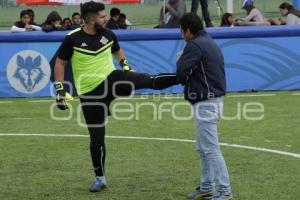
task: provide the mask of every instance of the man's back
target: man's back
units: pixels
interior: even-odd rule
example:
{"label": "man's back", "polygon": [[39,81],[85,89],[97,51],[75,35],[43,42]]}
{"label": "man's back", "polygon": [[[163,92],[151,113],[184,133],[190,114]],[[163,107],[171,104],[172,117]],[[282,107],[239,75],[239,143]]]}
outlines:
{"label": "man's back", "polygon": [[[208,34],[204,31],[199,31],[187,44],[184,50],[183,54],[188,54],[178,61],[178,66],[184,65],[190,60],[194,60],[194,66],[189,66],[192,67],[189,76],[189,80],[185,88],[185,98],[191,102],[194,103],[211,98],[218,97],[225,95],[226,91],[226,85],[224,63],[224,59],[221,50],[218,46]],[[184,72],[179,73],[184,75]]]}

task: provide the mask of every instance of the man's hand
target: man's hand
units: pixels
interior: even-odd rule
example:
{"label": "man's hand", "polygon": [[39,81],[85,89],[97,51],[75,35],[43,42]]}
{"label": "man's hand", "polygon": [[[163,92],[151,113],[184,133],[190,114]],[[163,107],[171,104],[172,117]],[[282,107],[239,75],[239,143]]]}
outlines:
{"label": "man's hand", "polygon": [[122,68],[124,72],[134,71],[133,70],[129,65],[128,62],[125,58],[123,59],[121,59],[119,63],[119,64]]}
{"label": "man's hand", "polygon": [[60,21],[55,21],[54,23],[54,27],[57,28],[63,27],[62,26],[62,24],[61,26]]}
{"label": "man's hand", "polygon": [[32,26],[28,24],[26,24],[24,28],[27,30],[25,31],[31,31],[32,30]]}
{"label": "man's hand", "polygon": [[74,99],[73,98],[69,93],[64,90],[64,87],[62,82],[55,82],[54,84],[56,91],[56,100],[57,106],[60,110],[64,110],[68,109],[68,105],[67,105],[66,101],[70,101]]}
{"label": "man's hand", "polygon": [[168,2],[165,6],[165,10],[168,11],[172,9],[172,7]]}

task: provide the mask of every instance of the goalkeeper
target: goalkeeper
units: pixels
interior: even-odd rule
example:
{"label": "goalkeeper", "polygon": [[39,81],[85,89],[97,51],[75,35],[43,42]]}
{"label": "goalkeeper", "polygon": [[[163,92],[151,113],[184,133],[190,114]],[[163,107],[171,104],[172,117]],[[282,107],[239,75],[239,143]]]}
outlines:
{"label": "goalkeeper", "polygon": [[[90,136],[90,151],[96,179],[92,184],[90,190],[92,192],[98,192],[106,187],[105,170],[105,158],[106,152],[104,139],[105,133],[105,123],[108,113],[108,109],[111,102],[118,96],[126,96],[130,95],[133,89],[140,89],[144,88],[157,89],[163,89],[171,86],[177,84],[176,74],[163,74],[152,76],[142,73],[133,72],[127,62],[123,51],[120,47],[114,33],[104,27],[106,20],[104,4],[91,1],[81,5],[81,14],[85,22],[84,26],[69,33],[65,38],[58,51],[58,55],[55,65],[55,86],[57,93],[56,99],[58,108],[65,111],[68,107],[65,101],[72,97],[64,90],[63,80],[64,82],[64,70],[66,62],[71,60],[74,80],[75,84],[81,103],[81,105]],[[112,53],[119,62],[123,70],[116,70],[113,64]]]}

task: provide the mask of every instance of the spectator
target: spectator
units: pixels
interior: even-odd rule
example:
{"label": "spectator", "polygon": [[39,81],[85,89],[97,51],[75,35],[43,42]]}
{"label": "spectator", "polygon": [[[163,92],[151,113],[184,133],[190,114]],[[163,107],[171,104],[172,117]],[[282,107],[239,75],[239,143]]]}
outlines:
{"label": "spectator", "polygon": [[184,0],[169,0],[167,4],[165,5],[165,10],[163,6],[162,8],[161,8],[159,20],[159,25],[158,25],[153,28],[179,28],[180,26],[180,19],[186,12],[186,6],[184,2]]}
{"label": "spectator", "polygon": [[31,9],[27,9],[27,10],[30,14],[30,20],[31,18],[30,24],[39,26],[39,25],[35,23],[34,18],[35,20],[35,15],[33,10]]}
{"label": "spectator", "polygon": [[73,26],[76,26],[76,24],[78,28],[79,27],[82,25],[82,19],[80,13],[76,12],[75,11],[72,15],[72,22]]}
{"label": "spectator", "polygon": [[247,17],[243,18],[239,18],[236,20],[236,24],[241,26],[242,25],[262,25],[267,23],[264,21],[264,17],[262,14],[259,9],[257,9],[254,5],[253,0],[245,0],[243,4],[242,10],[243,9],[245,9],[247,13]]}
{"label": "spectator", "polygon": [[230,13],[224,13],[222,17],[220,27],[232,27],[234,26],[234,22],[235,20],[232,14]]}
{"label": "spectator", "polygon": [[41,30],[41,27],[31,24],[30,12],[27,10],[22,10],[20,14],[20,21],[15,22],[11,29],[12,32],[19,32],[30,31]]}
{"label": "spectator", "polygon": [[286,25],[299,25],[300,23],[300,11],[296,10],[293,6],[286,2],[283,3],[279,6],[281,15],[283,16],[287,16],[286,23]]}
{"label": "spectator", "polygon": [[62,31],[66,30],[66,28],[62,26],[62,19],[58,12],[56,11],[52,11],[47,17],[46,21],[45,22],[42,26],[42,30],[46,32],[57,31]]}
{"label": "spectator", "polygon": [[117,24],[119,29],[127,29],[130,25],[131,27],[131,24],[127,19],[125,14],[124,13],[120,13],[119,19]]}
{"label": "spectator", "polygon": [[70,29],[71,25],[72,27],[72,22],[70,18],[64,18],[62,22],[62,26],[67,27],[65,28]]}
{"label": "spectator", "polygon": [[117,22],[118,24],[118,22],[120,15],[121,11],[120,13],[120,9],[116,8],[112,8],[110,11],[110,18],[106,24],[106,28],[111,29],[117,29],[119,28]]}
{"label": "spectator", "polygon": [[208,8],[208,0],[192,0],[191,11],[192,13],[197,14],[197,12],[199,5],[199,1],[201,4],[201,6],[203,18],[205,22],[207,28],[208,27],[213,27],[213,25],[210,18],[210,14]]}

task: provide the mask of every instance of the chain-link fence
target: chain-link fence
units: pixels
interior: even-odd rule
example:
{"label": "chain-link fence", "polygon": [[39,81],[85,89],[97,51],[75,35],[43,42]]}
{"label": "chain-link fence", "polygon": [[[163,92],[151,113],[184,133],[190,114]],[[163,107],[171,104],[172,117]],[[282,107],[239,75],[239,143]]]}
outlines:
{"label": "chain-link fence", "polygon": [[[128,19],[132,22],[134,28],[148,28],[152,27],[158,23],[159,11],[164,1],[162,0],[144,0],[142,4],[127,4],[111,5],[107,5],[107,11],[113,7],[118,7],[126,14]],[[17,5],[14,0],[0,0],[0,30],[8,30],[11,25],[16,21],[19,20],[19,14],[21,10],[29,8],[24,6]],[[79,12],[79,6],[62,6],[31,6],[30,8],[34,10],[36,18],[36,22],[41,23],[45,20],[47,16],[52,10],[56,10],[60,13],[62,17],[70,17],[73,12]],[[276,18],[280,16],[278,6],[284,1],[292,3],[292,0],[254,0],[255,6],[259,8],[267,18]],[[209,4],[209,9],[213,22],[216,26],[219,25],[221,11],[226,12],[227,0],[208,0]],[[241,9],[244,0],[233,0],[233,6],[234,15],[239,16],[245,16],[245,11]],[[187,7],[187,11],[190,11],[191,5],[191,0],[187,0],[186,3]],[[199,7],[198,13],[201,17],[201,10]]]}

